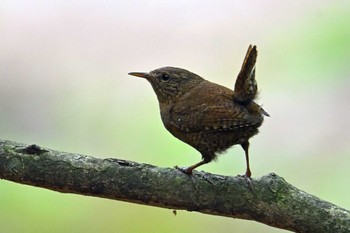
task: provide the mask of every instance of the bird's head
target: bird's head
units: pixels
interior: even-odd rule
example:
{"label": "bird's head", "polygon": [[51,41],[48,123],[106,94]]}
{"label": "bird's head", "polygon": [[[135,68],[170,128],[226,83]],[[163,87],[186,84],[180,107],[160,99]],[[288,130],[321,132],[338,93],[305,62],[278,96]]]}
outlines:
{"label": "bird's head", "polygon": [[130,75],[144,78],[150,82],[155,92],[160,103],[164,103],[171,102],[178,97],[187,92],[198,84],[204,80],[204,79],[197,75],[184,69],[172,67],[164,67],[152,71],[148,73],[136,72],[132,72],[128,74]]}

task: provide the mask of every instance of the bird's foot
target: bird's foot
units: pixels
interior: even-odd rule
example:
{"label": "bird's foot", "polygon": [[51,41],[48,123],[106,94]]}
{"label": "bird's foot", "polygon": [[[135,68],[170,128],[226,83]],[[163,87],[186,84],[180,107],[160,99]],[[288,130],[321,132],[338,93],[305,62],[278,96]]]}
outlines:
{"label": "bird's foot", "polygon": [[253,186],[252,182],[251,177],[250,175],[246,173],[247,174],[242,175],[238,175],[238,177],[240,177],[244,178],[246,182],[249,189],[253,190]]}
{"label": "bird's foot", "polygon": [[188,175],[192,175],[192,173],[193,169],[190,167],[185,168],[187,167],[183,167],[175,166],[176,169]]}

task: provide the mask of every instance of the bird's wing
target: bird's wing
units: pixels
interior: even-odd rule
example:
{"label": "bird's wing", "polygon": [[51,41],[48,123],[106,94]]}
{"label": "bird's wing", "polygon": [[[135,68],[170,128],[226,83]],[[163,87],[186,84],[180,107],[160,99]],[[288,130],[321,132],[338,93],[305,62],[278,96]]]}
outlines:
{"label": "bird's wing", "polygon": [[261,117],[257,116],[253,116],[243,107],[234,103],[231,99],[226,101],[224,101],[210,105],[203,103],[195,105],[178,105],[173,108],[171,113],[172,119],[172,124],[177,128],[184,132],[188,132],[209,131],[211,132],[244,130],[249,127],[260,124],[261,122]]}

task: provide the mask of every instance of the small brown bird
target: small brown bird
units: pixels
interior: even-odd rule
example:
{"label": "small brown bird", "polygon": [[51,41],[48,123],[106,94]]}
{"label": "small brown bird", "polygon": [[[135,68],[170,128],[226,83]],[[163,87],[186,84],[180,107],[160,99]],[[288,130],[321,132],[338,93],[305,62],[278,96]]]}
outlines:
{"label": "small brown bird", "polygon": [[187,174],[191,174],[194,169],[211,161],[216,159],[218,154],[223,152],[235,144],[240,144],[245,152],[247,166],[245,175],[246,179],[251,177],[251,171],[249,165],[249,139],[258,133],[258,127],[260,127],[263,121],[263,115],[269,116],[262,107],[255,103],[254,100],[257,96],[257,84],[255,78],[255,64],[257,56],[256,46],[250,45],[235,84],[234,91],[220,85],[210,82],[195,74],[184,69],[172,67],[165,67],[154,70],[149,73],[132,72],[128,74],[131,75],[144,78],[150,82],[157,96],[159,103],[161,116],[163,123],[167,130],[177,138],[198,150],[202,156],[202,161],[187,168],[178,168]]}

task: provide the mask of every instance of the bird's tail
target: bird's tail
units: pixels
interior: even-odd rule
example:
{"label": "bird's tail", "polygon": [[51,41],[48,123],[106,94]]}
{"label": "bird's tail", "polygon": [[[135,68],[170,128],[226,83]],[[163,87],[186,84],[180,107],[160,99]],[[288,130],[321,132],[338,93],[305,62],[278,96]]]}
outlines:
{"label": "bird's tail", "polygon": [[242,103],[248,103],[256,98],[257,94],[257,83],[255,79],[255,65],[257,57],[257,50],[255,44],[254,46],[250,45],[247,52],[239,74],[236,81],[234,89],[234,98],[237,102]]}

